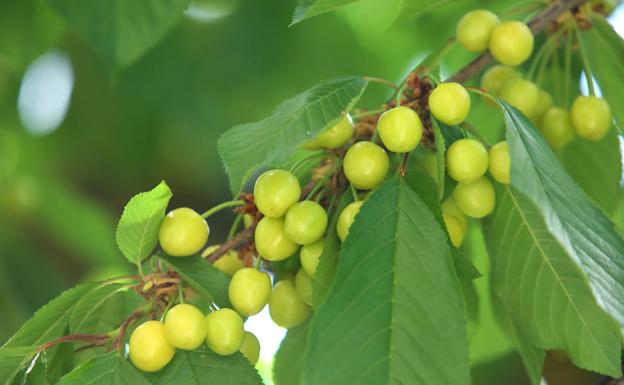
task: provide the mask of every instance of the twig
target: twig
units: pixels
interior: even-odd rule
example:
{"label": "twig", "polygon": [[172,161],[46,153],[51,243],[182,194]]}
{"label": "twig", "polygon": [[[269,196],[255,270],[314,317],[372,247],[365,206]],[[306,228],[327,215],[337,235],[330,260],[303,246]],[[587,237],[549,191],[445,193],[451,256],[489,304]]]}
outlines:
{"label": "twig", "polygon": [[[529,21],[528,25],[533,34],[535,35],[542,31],[553,21],[559,16],[565,12],[586,2],[588,0],[561,0],[551,4],[549,7]],[[474,75],[482,71],[489,63],[493,61],[493,58],[489,52],[487,52],[479,56],[466,66],[445,81],[463,83],[469,79]]]}
{"label": "twig", "polygon": [[104,344],[109,338],[109,336],[105,334],[74,334],[65,336],[59,338],[48,342],[38,347],[37,351],[41,352],[62,343],[78,341],[83,341],[95,343],[99,343]]}
{"label": "twig", "polygon": [[119,333],[118,334],[113,341],[112,345],[111,350],[117,350],[122,346],[125,335],[128,328],[133,321],[143,316],[144,312],[141,310],[137,310],[131,314],[122,324],[119,329]]}
{"label": "twig", "polygon": [[232,249],[249,240],[253,237],[257,223],[258,223],[258,219],[255,219],[249,227],[243,230],[230,239],[225,242],[217,249],[206,257],[207,260],[211,262],[216,261],[220,257],[224,255]]}

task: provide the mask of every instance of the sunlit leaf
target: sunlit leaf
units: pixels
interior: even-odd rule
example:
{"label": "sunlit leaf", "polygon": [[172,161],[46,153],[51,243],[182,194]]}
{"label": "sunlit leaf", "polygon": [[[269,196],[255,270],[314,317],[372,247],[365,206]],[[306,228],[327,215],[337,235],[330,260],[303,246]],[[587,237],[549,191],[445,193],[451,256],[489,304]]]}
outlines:
{"label": "sunlit leaf", "polygon": [[149,381],[143,376],[141,372],[132,365],[129,360],[116,351],[112,351],[104,355],[96,357],[86,362],[61,378],[57,385],[151,385]]}

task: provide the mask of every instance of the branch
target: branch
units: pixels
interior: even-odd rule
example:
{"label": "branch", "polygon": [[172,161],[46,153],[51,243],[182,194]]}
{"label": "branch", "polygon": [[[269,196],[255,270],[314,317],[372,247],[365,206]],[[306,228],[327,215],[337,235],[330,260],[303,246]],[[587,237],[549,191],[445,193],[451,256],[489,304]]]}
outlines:
{"label": "branch", "polygon": [[[560,0],[553,3],[541,13],[536,16],[527,23],[534,36],[545,29],[553,21],[562,14],[586,2],[588,0]],[[473,76],[483,70],[487,65],[493,61],[493,57],[489,52],[485,52],[445,81],[452,82],[464,83]]]}
{"label": "branch", "polygon": [[135,320],[143,316],[144,312],[141,310],[137,310],[131,314],[122,324],[119,329],[119,333],[118,334],[113,341],[111,348],[111,350],[115,350],[120,348],[123,344],[126,332],[131,323]]}
{"label": "branch", "polygon": [[59,338],[48,342],[38,347],[37,351],[41,352],[46,350],[59,344],[68,342],[81,341],[90,342],[95,345],[100,344],[104,344],[109,338],[109,336],[105,334],[74,334],[65,336]]}

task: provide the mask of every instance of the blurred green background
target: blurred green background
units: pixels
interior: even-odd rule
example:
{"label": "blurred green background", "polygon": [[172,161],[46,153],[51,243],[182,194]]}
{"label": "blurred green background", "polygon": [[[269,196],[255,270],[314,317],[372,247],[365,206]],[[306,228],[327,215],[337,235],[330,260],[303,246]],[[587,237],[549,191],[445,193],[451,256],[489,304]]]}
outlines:
{"label": "blurred green background", "polygon": [[[418,20],[405,18],[394,24],[400,0],[363,0],[344,9],[289,27],[295,0],[258,1],[246,0],[195,0],[166,34],[132,64],[122,67],[108,62],[48,0],[1,0],[0,5],[0,315],[0,343],[10,336],[35,310],[64,289],[86,279],[99,279],[132,271],[118,250],[114,238],[115,225],[125,203],[135,193],[147,190],[164,178],[174,191],[172,206],[188,206],[201,211],[229,198],[226,177],[216,150],[216,140],[222,132],[235,125],[265,118],[279,102],[324,79],[346,74],[362,74],[400,81],[430,50],[443,46],[454,33],[454,25],[463,12],[478,6],[500,11],[514,1],[465,1],[430,12]],[[494,325],[485,324],[476,353],[480,365],[474,376],[524,381],[518,359],[510,353],[510,345]],[[211,219],[211,242],[220,242],[229,228],[230,217],[226,212]],[[472,56],[454,49],[443,63],[443,71],[449,73],[466,63]],[[373,108],[387,97],[387,90],[373,84],[362,103]]]}

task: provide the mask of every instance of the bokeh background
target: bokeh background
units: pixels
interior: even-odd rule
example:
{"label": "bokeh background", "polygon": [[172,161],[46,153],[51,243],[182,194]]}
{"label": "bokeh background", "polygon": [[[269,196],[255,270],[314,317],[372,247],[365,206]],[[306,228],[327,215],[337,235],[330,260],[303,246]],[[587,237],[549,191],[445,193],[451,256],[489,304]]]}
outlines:
{"label": "bokeh background", "polygon": [[[85,280],[99,279],[130,272],[132,268],[117,249],[114,238],[115,224],[128,198],[166,179],[175,194],[171,206],[187,206],[201,211],[229,198],[226,177],[215,147],[220,133],[237,124],[262,119],[281,101],[324,79],[347,74],[364,74],[398,81],[431,50],[440,47],[454,34],[454,25],[463,12],[479,5],[498,11],[514,1],[462,1],[428,13],[426,17],[395,22],[398,0],[384,1],[363,0],[342,10],[289,27],[295,0],[195,0],[163,38],[133,63],[122,67],[111,65],[68,24],[48,0],[0,0],[0,344],[7,339],[35,310],[65,289]],[[521,366],[508,341],[493,322],[486,300],[481,302],[481,325],[473,340],[472,353],[476,383],[525,383]],[[271,358],[283,333],[262,313],[247,325],[261,338],[263,348],[261,370],[269,374]],[[230,214],[224,213],[211,218],[211,241],[220,242],[229,228]],[[460,50],[451,50],[441,69],[448,74],[472,58]],[[387,90],[373,85],[362,102],[364,106],[374,107],[386,98]],[[473,229],[474,247],[482,271],[487,271],[487,258],[480,246],[478,229]],[[610,18],[622,35],[624,11],[620,6]],[[486,282],[477,284],[479,292],[486,293]],[[566,365],[555,359],[549,365]]]}

